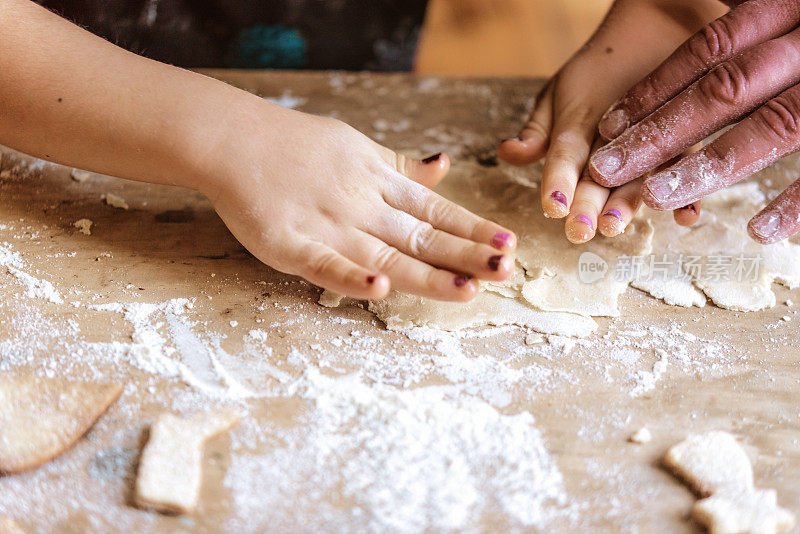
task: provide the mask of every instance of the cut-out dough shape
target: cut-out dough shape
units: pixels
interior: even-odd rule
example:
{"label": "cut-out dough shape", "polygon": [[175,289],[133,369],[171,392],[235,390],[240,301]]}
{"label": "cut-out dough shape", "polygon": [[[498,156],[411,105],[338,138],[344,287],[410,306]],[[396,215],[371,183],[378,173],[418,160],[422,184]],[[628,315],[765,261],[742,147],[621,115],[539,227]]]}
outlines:
{"label": "cut-out dough shape", "polygon": [[11,519],[7,517],[0,515],[0,534],[24,534],[24,531]]}
{"label": "cut-out dough shape", "polygon": [[168,513],[191,513],[195,508],[199,497],[202,475],[203,447],[208,440],[225,432],[234,426],[240,419],[239,413],[231,408],[199,413],[185,419],[168,414],[161,414],[151,429],[148,441],[143,451],[137,475],[135,501],[141,507]]}
{"label": "cut-out dough shape", "polygon": [[786,531],[794,526],[795,519],[792,513],[778,506],[776,491],[754,488],[752,467],[746,454],[732,435],[717,430],[703,434],[693,435],[669,449],[663,463],[705,499],[695,502],[692,512],[694,519],[708,528],[712,534],[772,534]]}
{"label": "cut-out dough shape", "polygon": [[17,473],[40,465],[52,459],[72,446],[97,420],[121,394],[123,386],[57,379],[49,379],[33,376],[6,376],[0,376],[0,473]]}

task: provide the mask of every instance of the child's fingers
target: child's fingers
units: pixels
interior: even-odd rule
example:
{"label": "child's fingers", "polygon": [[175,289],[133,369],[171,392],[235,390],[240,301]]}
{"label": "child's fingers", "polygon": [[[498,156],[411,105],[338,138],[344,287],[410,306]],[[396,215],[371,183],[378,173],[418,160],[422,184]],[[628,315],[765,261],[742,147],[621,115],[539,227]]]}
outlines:
{"label": "child's fingers", "polygon": [[322,243],[310,241],[298,248],[302,253],[304,267],[298,274],[312,283],[322,287],[354,298],[375,299],[381,298],[388,293],[390,286],[389,278],[375,270],[366,269],[343,256]]}
{"label": "child's fingers", "polygon": [[589,154],[594,136],[594,127],[582,113],[576,111],[572,113],[562,113],[555,125],[544,165],[540,192],[543,211],[546,217],[557,218],[564,217],[570,213],[576,187]]}
{"label": "child's fingers", "polygon": [[363,230],[409,256],[434,266],[456,272],[465,273],[480,279],[499,281],[505,280],[514,272],[514,255],[502,253],[489,245],[458,237],[437,229],[429,223],[420,220],[407,213],[392,208],[383,213],[374,215]]}
{"label": "child's fingers", "polygon": [[450,167],[450,160],[448,156],[441,152],[432,155],[422,159],[414,159],[395,152],[376,143],[377,149],[383,160],[401,174],[417,182],[426,187],[431,188],[435,187],[446,175]]}
{"label": "child's fingers", "polygon": [[517,137],[505,140],[498,146],[498,156],[505,161],[514,165],[525,165],[533,163],[545,156],[553,118],[553,84],[549,83],[537,97],[531,116]]}
{"label": "child's fingers", "polygon": [[384,199],[392,207],[408,214],[421,221],[428,223],[438,230],[478,243],[487,244],[495,249],[505,252],[512,252],[516,248],[517,238],[512,232],[497,224],[480,217],[460,206],[427,189],[417,186],[412,183],[398,181],[395,185],[384,192]]}
{"label": "child's fingers", "polygon": [[597,226],[598,215],[609,196],[609,190],[587,178],[579,182],[575,190],[575,197],[565,224],[565,233],[570,242],[578,244],[586,242],[594,237]]}
{"label": "child's fingers", "polygon": [[696,223],[699,218],[700,214],[701,201],[699,200],[685,206],[677,209],[673,211],[673,216],[676,223],[682,226],[690,226]]}
{"label": "child's fingers", "polygon": [[609,237],[614,237],[623,233],[641,205],[641,197],[640,193],[642,180],[638,179],[612,190],[610,195],[606,203],[602,209],[598,221],[598,228],[602,235]]}
{"label": "child's fingers", "polygon": [[350,235],[342,245],[342,250],[349,258],[371,270],[377,271],[387,276],[391,282],[392,289],[438,300],[466,302],[475,297],[478,291],[478,283],[470,276],[437,268],[404,254],[396,248],[369,234],[359,231]]}

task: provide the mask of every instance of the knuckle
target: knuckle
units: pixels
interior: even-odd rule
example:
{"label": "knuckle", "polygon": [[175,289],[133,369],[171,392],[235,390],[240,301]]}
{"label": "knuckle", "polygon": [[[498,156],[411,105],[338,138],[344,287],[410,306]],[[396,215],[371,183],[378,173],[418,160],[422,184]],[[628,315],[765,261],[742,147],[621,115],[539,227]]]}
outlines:
{"label": "knuckle", "polygon": [[413,228],[406,238],[408,250],[415,256],[419,256],[421,252],[432,248],[437,238],[437,233],[433,226],[426,222],[420,222]]}
{"label": "knuckle", "polygon": [[332,266],[336,262],[337,256],[333,251],[318,251],[309,253],[306,265],[306,272],[309,278],[313,280],[318,280],[324,276],[332,270]]}
{"label": "knuckle", "polygon": [[757,117],[762,125],[774,136],[781,141],[796,141],[800,132],[800,104],[797,97],[792,97],[789,95],[781,95],[768,102],[759,110]]}
{"label": "knuckle", "polygon": [[732,54],[733,46],[733,33],[726,17],[723,17],[710,23],[705,26],[687,42],[688,51],[692,57],[705,67],[710,66],[728,57]]}
{"label": "knuckle", "polygon": [[429,221],[440,221],[452,219],[456,214],[456,206],[448,201],[437,197],[430,198],[429,196],[424,209],[425,218]]}
{"label": "knuckle", "polygon": [[380,271],[388,272],[392,271],[395,266],[400,259],[400,255],[399,251],[392,247],[384,244],[376,249],[372,263]]}
{"label": "knuckle", "polygon": [[745,73],[736,61],[726,61],[715,68],[700,80],[698,87],[700,92],[704,97],[707,103],[720,103],[730,106],[740,105],[745,102],[748,88],[748,81]]}

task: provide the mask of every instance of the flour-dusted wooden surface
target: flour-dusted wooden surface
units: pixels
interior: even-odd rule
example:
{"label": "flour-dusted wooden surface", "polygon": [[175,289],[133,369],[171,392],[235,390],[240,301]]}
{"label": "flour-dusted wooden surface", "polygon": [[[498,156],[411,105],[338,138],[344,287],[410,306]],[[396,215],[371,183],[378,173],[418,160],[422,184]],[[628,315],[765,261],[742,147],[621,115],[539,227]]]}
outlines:
{"label": "flour-dusted wooden surface", "polygon": [[[316,305],[319,289],[260,265],[230,235],[206,201],[196,193],[93,175],[83,183],[70,180],[68,168],[34,166],[17,154],[5,154],[0,174],[0,372],[49,374],[125,384],[123,396],[77,446],[52,463],[25,474],[0,478],[0,515],[12,516],[27,532],[140,531],[335,531],[504,530],[571,532],[694,532],[697,528],[688,517],[694,496],[658,464],[665,449],[689,433],[715,429],[734,432],[750,453],[759,487],[778,489],[779,502],[800,516],[800,352],[796,347],[800,315],[783,303],[800,295],[777,287],[778,307],[749,315],[714,308],[671,308],[631,288],[623,297],[621,318],[601,319],[598,334],[577,344],[557,338],[528,346],[525,332],[508,327],[465,336],[389,333],[371,314],[352,303],[333,310]],[[407,75],[212,72],[216,76],[255,93],[295,104],[304,111],[336,116],[396,149],[440,150],[493,165],[495,140],[513,135],[541,81],[415,78]],[[186,414],[220,405],[237,405],[246,413],[240,425],[207,447],[200,507],[192,517],[168,517],[132,507],[131,492],[138,458],[148,425],[165,409]],[[158,334],[164,359],[183,362],[192,373],[176,374],[142,350],[142,331]],[[162,304],[144,322],[123,313],[140,303]],[[644,425],[653,432],[652,443],[630,444],[626,438]],[[114,209],[100,200],[106,192],[122,196],[131,209]],[[659,348],[667,351],[668,367],[662,376],[652,374]],[[48,302],[49,288],[18,273],[51,282],[64,303]],[[85,217],[93,221],[90,237],[79,233],[72,223]],[[513,469],[521,466],[540,479],[529,485]],[[230,380],[254,395],[235,395]],[[210,353],[220,366],[203,361]]]}

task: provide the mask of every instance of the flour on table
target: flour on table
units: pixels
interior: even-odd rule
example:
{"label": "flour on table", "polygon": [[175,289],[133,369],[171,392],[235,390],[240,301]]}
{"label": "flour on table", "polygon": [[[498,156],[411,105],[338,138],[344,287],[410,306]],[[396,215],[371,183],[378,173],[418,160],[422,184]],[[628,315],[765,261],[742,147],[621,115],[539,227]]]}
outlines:
{"label": "flour on table", "polygon": [[151,429],[148,441],[142,453],[136,480],[135,501],[140,507],[149,508],[164,512],[181,513],[191,513],[195,508],[199,497],[202,474],[203,449],[206,441],[227,431],[239,421],[240,415],[233,408],[197,413],[190,418],[184,419],[168,414],[161,415]]}
{"label": "flour on table", "polygon": [[129,210],[129,206],[124,198],[112,193],[107,193],[103,195],[102,194],[101,199],[105,201],[106,204],[112,207],[125,210]]}
{"label": "flour on table", "polygon": [[0,379],[0,473],[15,473],[29,469],[51,460],[74,444],[121,394],[123,388],[118,385],[106,385],[60,379],[48,379],[30,375],[24,376],[3,375]]}
{"label": "flour on table", "polygon": [[702,434],[689,436],[686,440],[671,447],[664,458],[664,464],[704,499],[695,503],[692,513],[695,520],[704,525],[714,534],[768,534],[785,531],[795,526],[794,514],[777,506],[777,497],[774,490],[765,490],[754,487],[752,466],[746,454],[732,435],[721,431],[712,431]]}
{"label": "flour on table", "polygon": [[91,235],[91,227],[94,222],[89,219],[84,218],[78,220],[73,223],[73,226],[80,232],[85,235]]}

